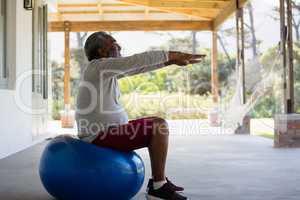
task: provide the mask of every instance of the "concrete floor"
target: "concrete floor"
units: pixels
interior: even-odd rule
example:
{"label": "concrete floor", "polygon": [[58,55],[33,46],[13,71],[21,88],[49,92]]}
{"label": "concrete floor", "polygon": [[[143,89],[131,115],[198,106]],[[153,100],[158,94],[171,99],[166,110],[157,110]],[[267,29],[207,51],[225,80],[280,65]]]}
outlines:
{"label": "concrete floor", "polygon": [[[187,195],[193,200],[300,200],[300,149],[273,149],[271,140],[259,137],[253,136],[215,135],[216,136],[203,135],[201,136],[172,136],[168,162],[168,176],[178,184],[185,186]],[[37,173],[38,162],[42,151],[46,143],[35,146],[27,150],[7,158],[0,160],[0,200],[49,200],[53,199],[46,192],[43,188],[39,180]],[[138,151],[144,158],[149,176],[149,161],[146,150]],[[144,199],[143,189],[134,200]]]}

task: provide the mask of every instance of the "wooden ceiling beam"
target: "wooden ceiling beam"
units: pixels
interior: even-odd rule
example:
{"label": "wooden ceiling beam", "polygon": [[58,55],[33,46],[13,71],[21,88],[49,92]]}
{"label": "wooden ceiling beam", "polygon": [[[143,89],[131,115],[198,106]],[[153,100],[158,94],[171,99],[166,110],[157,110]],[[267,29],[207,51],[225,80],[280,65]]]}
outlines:
{"label": "wooden ceiling beam", "polygon": [[[101,9],[101,14],[145,14],[145,10],[107,10]],[[63,15],[73,15],[90,14],[99,14],[99,10],[84,10],[78,11],[79,10],[75,11],[60,11],[60,14]],[[149,10],[149,14],[155,14],[153,13],[162,14],[167,12],[155,10]],[[50,15],[54,16],[58,13],[52,13]]]}
{"label": "wooden ceiling beam", "polygon": [[[157,0],[153,1],[147,0],[117,0],[123,3],[102,3],[101,6],[104,11],[106,7],[129,7],[138,6],[147,7],[148,10],[158,10],[170,13],[173,13],[190,17],[192,17],[204,20],[211,20],[215,18],[219,15],[220,11],[226,7],[232,0]],[[98,4],[89,3],[91,4],[85,3],[87,4],[58,4],[58,11],[67,14],[72,14],[72,11],[65,11],[62,9],[69,8],[97,8]],[[79,11],[73,11],[73,13],[79,13]],[[137,10],[137,12],[133,11],[133,14],[139,13]],[[128,12],[124,11],[123,13],[130,13],[128,10]],[[118,12],[110,12],[114,13],[118,14]]]}
{"label": "wooden ceiling beam", "polygon": [[[105,31],[207,31],[212,30],[212,23],[209,21],[170,21],[165,21],[99,21],[69,22],[70,26],[70,32],[82,32]],[[64,26],[65,22],[49,22],[49,32],[62,32],[66,29]]]}
{"label": "wooden ceiling beam", "polygon": [[[148,3],[148,6],[152,7],[173,9],[180,8],[191,8],[195,9],[202,8],[221,9],[228,4],[228,1],[211,1],[207,0],[198,2],[198,1],[183,2],[178,0],[173,2],[167,1],[153,1],[145,2],[144,0],[144,3]],[[58,9],[71,8],[93,8],[97,7],[97,4],[58,4]],[[130,7],[135,6],[130,4],[122,3],[118,3],[114,4],[110,3],[102,3],[103,8],[104,7]]]}
{"label": "wooden ceiling beam", "polygon": [[198,1],[189,2],[175,1],[173,2],[149,1],[148,6],[152,7],[163,8],[171,9],[174,8],[191,8],[196,9],[200,8],[201,9],[205,8],[212,9],[221,9],[229,3],[225,1],[219,2],[210,1],[206,1],[196,2]]}
{"label": "wooden ceiling beam", "polygon": [[[197,3],[206,2],[228,2],[231,0],[156,0],[153,1],[161,2],[179,2],[177,1],[184,2],[199,2]],[[143,1],[152,1],[154,0],[142,0]]]}
{"label": "wooden ceiling beam", "polygon": [[[174,11],[184,12],[188,12],[192,14],[195,13],[202,12],[203,16],[210,17],[212,17],[212,15],[217,15],[217,12],[213,9],[203,9],[199,10],[189,9],[174,9]],[[130,14],[134,14],[145,13],[145,10],[109,10],[105,9],[101,6],[102,15],[103,14],[117,14],[121,13]],[[70,10],[66,11],[60,10],[59,13],[63,15],[82,14],[98,14],[99,12],[98,8],[97,10]],[[149,14],[152,13],[169,13],[169,12],[158,10],[153,10],[147,9],[149,10]]]}
{"label": "wooden ceiling beam", "polygon": [[[196,18],[209,20],[214,19],[217,14],[215,13],[219,11],[211,12],[205,12],[203,13],[198,10],[196,11],[191,12],[190,10],[180,10],[164,8],[160,7],[150,6],[150,1],[148,0],[118,0],[118,1],[129,4],[139,6],[150,7],[150,8],[159,10],[171,13],[180,14],[178,15],[183,15]],[[165,1],[161,1],[159,2],[163,2]]]}
{"label": "wooden ceiling beam", "polygon": [[[97,7],[98,4],[97,3],[93,4],[91,3],[89,4],[58,4],[58,6],[56,6],[60,9],[69,8],[93,8]],[[123,4],[119,3],[115,4],[109,3],[102,3],[100,4],[104,7],[132,7],[132,5],[121,3]]]}

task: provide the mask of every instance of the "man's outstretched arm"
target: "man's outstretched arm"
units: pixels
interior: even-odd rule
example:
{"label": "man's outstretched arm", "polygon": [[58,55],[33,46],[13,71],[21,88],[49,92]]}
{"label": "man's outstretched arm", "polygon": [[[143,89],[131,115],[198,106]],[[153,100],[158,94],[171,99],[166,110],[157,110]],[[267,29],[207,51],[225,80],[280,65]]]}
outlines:
{"label": "man's outstretched arm", "polygon": [[200,55],[188,54],[179,52],[175,52],[172,51],[168,52],[168,59],[166,62],[150,66],[145,67],[141,67],[134,69],[131,70],[124,74],[120,74],[119,78],[126,76],[130,76],[148,72],[156,70],[167,66],[174,65],[184,66],[190,64],[198,63],[202,61],[202,59],[207,55]]}
{"label": "man's outstretched arm", "polygon": [[97,65],[99,70],[111,72],[115,74],[124,74],[128,73],[132,71],[138,71],[142,69],[162,64],[168,61],[168,52],[164,51],[148,51],[150,52],[146,52],[126,57],[110,58],[103,59],[97,60]]}

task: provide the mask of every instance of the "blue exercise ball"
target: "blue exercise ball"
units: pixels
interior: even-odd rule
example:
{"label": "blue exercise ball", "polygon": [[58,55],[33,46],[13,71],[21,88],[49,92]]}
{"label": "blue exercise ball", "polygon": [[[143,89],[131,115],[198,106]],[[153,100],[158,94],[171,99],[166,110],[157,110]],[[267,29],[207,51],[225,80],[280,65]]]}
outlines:
{"label": "blue exercise ball", "polygon": [[136,153],[132,152],[127,153],[105,148],[101,148],[91,144],[66,136],[62,136],[54,139],[48,143],[42,155],[40,163],[39,172],[41,180],[46,190],[54,197],[60,200],[96,200],[100,199],[107,200],[129,200],[138,193],[144,181],[145,170],[143,161]]}

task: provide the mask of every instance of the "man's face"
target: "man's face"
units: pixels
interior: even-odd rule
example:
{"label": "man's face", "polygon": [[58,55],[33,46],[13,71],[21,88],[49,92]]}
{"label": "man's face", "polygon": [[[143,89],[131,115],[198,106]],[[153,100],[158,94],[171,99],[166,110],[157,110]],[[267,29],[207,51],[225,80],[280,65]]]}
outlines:
{"label": "man's face", "polygon": [[114,38],[108,35],[107,36],[105,42],[105,47],[100,53],[102,57],[121,57],[121,52],[120,54],[121,48],[119,44],[118,44]]}

